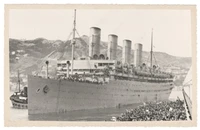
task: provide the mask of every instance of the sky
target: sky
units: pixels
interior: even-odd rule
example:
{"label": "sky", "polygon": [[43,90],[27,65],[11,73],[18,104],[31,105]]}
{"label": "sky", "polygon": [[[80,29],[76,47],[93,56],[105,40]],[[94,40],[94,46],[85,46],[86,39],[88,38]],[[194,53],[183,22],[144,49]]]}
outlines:
{"label": "sky", "polygon": [[[101,41],[108,41],[108,34],[114,34],[118,35],[118,45],[122,46],[122,41],[125,39],[130,39],[132,42],[132,49],[135,49],[133,44],[138,43],[143,43],[143,51],[150,51],[151,37],[151,32],[153,27],[153,37],[154,51],[165,52],[171,55],[185,57],[192,57],[191,44],[191,15],[189,10],[174,10],[170,9],[166,10],[152,9],[146,10],[148,9],[102,9],[104,10],[98,9],[81,9],[77,11],[77,30],[81,36],[90,34],[90,27],[94,27],[93,26],[101,28]],[[40,37],[45,38],[49,40],[67,40],[70,33],[72,32],[74,15],[74,10],[68,9],[11,9],[9,13],[9,37],[19,39],[34,39]]]}

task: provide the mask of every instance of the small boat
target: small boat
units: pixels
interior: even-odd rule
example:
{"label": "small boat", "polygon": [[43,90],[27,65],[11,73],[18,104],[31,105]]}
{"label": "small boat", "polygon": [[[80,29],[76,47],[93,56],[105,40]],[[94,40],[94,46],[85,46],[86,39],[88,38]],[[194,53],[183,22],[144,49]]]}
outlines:
{"label": "small boat", "polygon": [[12,101],[13,108],[22,109],[27,109],[28,107],[28,100],[27,87],[24,87],[22,91],[20,89],[20,84],[19,73],[19,69],[18,71],[18,77],[19,91],[18,92],[14,92],[10,97],[11,103]]}
{"label": "small boat", "polygon": [[27,91],[27,87],[24,87],[24,90],[21,92],[16,92],[12,94],[14,95],[11,95],[10,99],[14,108],[23,109],[27,109],[28,107],[28,100]]}

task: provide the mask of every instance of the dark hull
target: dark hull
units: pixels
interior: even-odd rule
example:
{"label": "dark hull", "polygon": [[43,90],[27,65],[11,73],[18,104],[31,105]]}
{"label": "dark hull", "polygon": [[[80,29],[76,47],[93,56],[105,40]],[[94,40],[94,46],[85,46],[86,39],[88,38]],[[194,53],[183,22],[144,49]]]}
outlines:
{"label": "dark hull", "polygon": [[100,108],[121,107],[119,106],[130,104],[147,102],[168,100],[170,94],[173,87],[173,83],[153,83],[136,81],[120,80],[115,80],[111,81],[107,84],[102,85],[98,84],[78,82],[75,82],[64,80],[48,79],[37,77],[32,76],[28,75],[28,103],[29,105],[28,110],[29,114],[57,113],[64,113],[68,111],[79,110],[84,110]]}
{"label": "dark hull", "polygon": [[17,102],[13,100],[11,100],[13,107],[13,108],[20,109],[28,109],[28,104],[22,103]]}

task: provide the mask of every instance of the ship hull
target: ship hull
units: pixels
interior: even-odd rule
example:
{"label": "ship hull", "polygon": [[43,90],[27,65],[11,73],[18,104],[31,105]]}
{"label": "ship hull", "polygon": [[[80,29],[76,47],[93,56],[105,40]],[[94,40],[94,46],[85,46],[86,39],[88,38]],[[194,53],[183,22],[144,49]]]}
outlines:
{"label": "ship hull", "polygon": [[136,81],[118,80],[112,80],[107,84],[100,84],[81,82],[76,82],[64,80],[48,79],[33,76],[29,75],[28,78],[28,105],[29,103],[28,111],[29,115],[34,114],[57,113],[64,113],[68,111],[79,110],[84,110],[100,108],[121,107],[119,106],[137,103],[159,101],[168,100],[170,94],[173,87],[173,83],[153,83]]}
{"label": "ship hull", "polygon": [[23,103],[19,103],[13,100],[11,100],[13,107],[13,108],[20,109],[27,109],[28,108],[28,104]]}

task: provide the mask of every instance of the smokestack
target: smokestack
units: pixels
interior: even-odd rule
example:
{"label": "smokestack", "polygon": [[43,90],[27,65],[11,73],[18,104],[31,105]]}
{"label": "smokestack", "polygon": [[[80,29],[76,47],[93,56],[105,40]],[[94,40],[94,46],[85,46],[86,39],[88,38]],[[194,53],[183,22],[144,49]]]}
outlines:
{"label": "smokestack", "polygon": [[135,44],[134,57],[134,66],[137,67],[141,65],[142,63],[142,44],[138,43]]}
{"label": "smokestack", "polygon": [[108,50],[107,51],[108,59],[112,60],[116,60],[116,56],[118,43],[118,36],[113,34],[109,34],[111,35],[108,35]]}
{"label": "smokestack", "polygon": [[101,33],[101,29],[97,27],[91,27],[90,30],[89,45],[89,57],[93,57],[95,55],[99,56],[100,54],[100,45]]}
{"label": "smokestack", "polygon": [[131,60],[130,62],[131,54],[131,46],[132,42],[129,40],[123,40],[123,47],[122,56],[122,60],[123,64],[126,63],[130,64]]}

